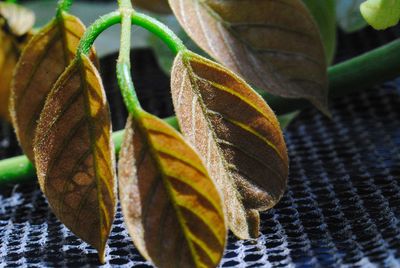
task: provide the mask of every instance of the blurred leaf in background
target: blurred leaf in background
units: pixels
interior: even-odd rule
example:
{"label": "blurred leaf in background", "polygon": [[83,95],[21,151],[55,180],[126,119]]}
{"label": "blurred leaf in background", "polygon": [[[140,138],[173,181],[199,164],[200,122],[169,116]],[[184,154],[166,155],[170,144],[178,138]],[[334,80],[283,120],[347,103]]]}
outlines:
{"label": "blurred leaf in background", "polygon": [[313,16],[319,27],[325,48],[326,58],[329,65],[332,63],[335,54],[336,44],[336,16],[335,0],[327,0],[323,1],[319,0],[302,0],[306,5]]}
{"label": "blurred leaf in background", "polygon": [[[360,11],[360,6],[365,0],[336,0],[336,17],[338,25],[340,26],[342,30],[348,33],[354,32],[359,30],[367,26],[367,22],[362,18]],[[324,2],[326,1],[321,1]]]}
{"label": "blurred leaf in background", "polygon": [[399,21],[400,17],[400,0],[368,0],[361,4],[360,8],[362,15],[367,22],[374,28],[378,30],[383,30],[390,27],[397,25]]}

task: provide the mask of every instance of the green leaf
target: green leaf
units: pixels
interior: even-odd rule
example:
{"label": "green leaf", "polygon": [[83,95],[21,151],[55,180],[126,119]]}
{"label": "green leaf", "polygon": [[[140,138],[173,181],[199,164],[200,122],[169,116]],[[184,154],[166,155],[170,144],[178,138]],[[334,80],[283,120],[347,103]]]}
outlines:
{"label": "green leaf", "polygon": [[321,34],[325,49],[327,62],[330,64],[332,63],[335,54],[336,44],[336,13],[335,0],[323,0],[325,1],[317,0],[302,0],[307,6],[317,23]]}
{"label": "green leaf", "polygon": [[361,4],[360,9],[363,16],[366,21],[374,28],[378,30],[383,30],[390,27],[397,25],[399,21],[400,17],[400,0],[368,0]]}
{"label": "green leaf", "polygon": [[295,112],[290,113],[278,116],[278,120],[282,129],[286,129],[299,114],[299,111],[295,111]]}
{"label": "green leaf", "polygon": [[119,189],[121,204],[125,222],[129,232],[136,246],[143,256],[160,268],[169,267],[216,267],[222,258],[226,241],[227,230],[221,197],[215,185],[209,176],[200,158],[191,146],[185,142],[181,134],[161,120],[154,116],[144,112],[137,118],[130,117],[127,124],[119,162]]}
{"label": "green leaf", "polygon": [[359,8],[360,4],[365,0],[336,0],[336,18],[338,23],[342,30],[349,33],[357,31],[368,25],[361,15]]}

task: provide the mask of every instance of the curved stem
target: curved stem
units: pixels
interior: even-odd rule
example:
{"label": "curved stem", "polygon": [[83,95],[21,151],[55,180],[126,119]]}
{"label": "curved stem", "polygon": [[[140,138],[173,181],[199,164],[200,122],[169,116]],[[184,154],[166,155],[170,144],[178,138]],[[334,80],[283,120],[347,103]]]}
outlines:
{"label": "curved stem", "polygon": [[[131,18],[131,23],[143,27],[157,36],[176,54],[180,51],[187,49],[183,43],[179,37],[171,30],[167,26],[155,19],[142,13],[134,12]],[[78,51],[80,53],[88,54],[89,51],[95,40],[103,31],[112,26],[116,24],[121,23],[122,19],[122,15],[120,11],[114,11],[103,16],[96,20],[86,31],[79,44]]]}
{"label": "curved stem", "polygon": [[89,53],[90,49],[92,46],[97,37],[104,31],[110,27],[121,22],[121,13],[118,11],[114,11],[102,16],[89,26],[90,27],[86,30],[84,35],[80,41],[78,48],[77,54],[83,54],[87,55]]}
{"label": "curved stem", "polygon": [[166,25],[151,17],[144,14],[135,12],[132,18],[132,23],[136,25],[140,26],[146,29],[154,34],[158,37],[170,48],[173,53],[177,54],[181,51],[186,49],[186,48],[181,39],[170,29]]}

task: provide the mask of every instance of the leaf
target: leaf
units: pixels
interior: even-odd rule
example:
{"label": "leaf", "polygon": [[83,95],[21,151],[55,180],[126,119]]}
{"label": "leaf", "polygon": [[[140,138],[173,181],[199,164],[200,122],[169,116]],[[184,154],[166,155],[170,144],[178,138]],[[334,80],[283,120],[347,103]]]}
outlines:
{"label": "leaf", "polygon": [[348,33],[354,32],[359,30],[368,25],[361,15],[359,8],[360,4],[365,0],[336,0],[336,18],[338,23],[342,30]]}
{"label": "leaf", "polygon": [[323,1],[317,0],[302,0],[306,5],[313,16],[319,27],[325,49],[326,60],[330,65],[332,62],[334,57],[336,46],[336,17],[335,0],[327,0]]}
{"label": "leaf", "polygon": [[223,67],[191,52],[187,51],[178,55],[174,63],[172,74],[172,95],[175,109],[181,130],[187,138],[197,149],[204,160],[212,178],[216,181],[217,186],[222,190],[230,228],[237,237],[245,239],[258,236],[259,222],[259,211],[264,211],[274,206],[284,193],[287,181],[288,171],[288,159],[285,143],[276,117],[260,96],[248,85],[236,75]]}
{"label": "leaf", "polygon": [[316,24],[301,0],[264,1],[238,0],[225,1],[209,0],[169,0],[171,8],[183,27],[194,41],[203,49],[234,72],[243,76],[245,80],[254,86],[276,95],[293,98],[305,98],[309,100],[321,110],[327,113],[327,69],[322,41]]}
{"label": "leaf", "polygon": [[12,34],[16,36],[22,36],[26,34],[31,30],[34,25],[35,20],[35,16],[33,12],[19,5],[12,3],[0,2],[0,18],[3,18],[6,22],[7,28],[10,32]]}
{"label": "leaf", "polygon": [[142,8],[150,11],[153,12],[161,14],[167,14],[171,13],[171,10],[168,3],[168,0],[132,0],[132,4],[136,7]]}
{"label": "leaf", "polygon": [[104,251],[106,242],[109,235],[115,212],[116,200],[114,150],[111,138],[111,124],[108,105],[100,77],[95,67],[84,54],[81,60],[74,61],[59,79],[52,90],[47,99],[38,123],[34,146],[35,160],[39,182],[42,190],[46,196],[54,214],[75,234],[98,250],[100,259],[104,263]]}
{"label": "leaf", "polygon": [[374,28],[378,30],[383,30],[390,27],[397,25],[399,21],[400,17],[400,0],[368,0],[361,4],[360,9],[362,15],[367,22]]}
{"label": "leaf", "polygon": [[29,33],[33,25],[34,20],[34,16],[32,12],[18,5],[9,3],[1,2],[0,5],[0,82],[0,117],[10,122],[10,117],[8,109],[11,83],[13,72],[18,60],[22,47],[26,44],[26,40],[29,39]]}
{"label": "leaf", "polygon": [[[10,111],[14,127],[21,146],[25,153],[31,161],[34,161],[33,150],[33,140],[37,122],[48,94],[59,77],[75,56],[76,51],[79,41],[86,29],[79,19],[63,12],[62,19],[54,19],[31,39],[24,50],[16,67],[11,94],[10,107]],[[95,58],[93,50],[91,57]]]}
{"label": "leaf", "polygon": [[296,119],[299,114],[299,111],[295,111],[295,112],[290,113],[282,115],[281,115],[277,117],[281,127],[281,129],[287,129],[287,127],[291,124],[294,119]]}
{"label": "leaf", "polygon": [[216,267],[222,258],[227,233],[221,199],[217,190],[197,154],[183,139],[179,133],[158,118],[144,112],[139,120],[128,119],[123,145],[121,151],[119,165],[119,184],[121,205],[127,227],[136,246],[143,256],[154,263],[158,267]]}
{"label": "leaf", "polygon": [[8,106],[10,93],[10,86],[12,78],[13,71],[18,59],[19,53],[19,49],[15,45],[13,37],[8,34],[0,29],[0,82],[0,116],[10,122],[10,118],[8,110]]}

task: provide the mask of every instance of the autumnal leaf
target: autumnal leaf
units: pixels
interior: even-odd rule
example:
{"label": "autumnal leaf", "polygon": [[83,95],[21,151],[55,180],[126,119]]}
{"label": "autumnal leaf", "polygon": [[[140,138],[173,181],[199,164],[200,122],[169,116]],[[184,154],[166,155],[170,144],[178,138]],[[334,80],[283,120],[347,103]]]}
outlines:
{"label": "autumnal leaf", "polygon": [[186,143],[178,132],[161,120],[144,112],[138,120],[128,119],[126,130],[119,163],[119,186],[121,205],[127,227],[136,246],[143,256],[154,263],[158,267],[216,267],[222,258],[227,233],[222,204],[219,193],[195,151]]}
{"label": "autumnal leaf", "polygon": [[369,0],[362,3],[360,7],[361,14],[368,23],[374,28],[378,30],[383,30],[390,27],[397,25],[399,21],[400,17],[400,0]]}
{"label": "autumnal leaf", "polygon": [[[64,12],[61,18],[54,19],[46,26],[36,34],[32,38],[24,50],[16,67],[11,94],[10,107],[10,111],[14,127],[21,146],[25,153],[32,162],[34,160],[32,144],[37,122],[48,94],[57,80],[75,56],[76,51],[79,41],[86,29],[79,19]],[[91,57],[95,58],[93,50]]]}
{"label": "autumnal leaf", "polygon": [[327,0],[323,1],[317,0],[303,0],[310,12],[313,16],[319,27],[324,46],[327,63],[331,64],[333,60],[335,52],[336,46],[336,15],[335,0]]}
{"label": "autumnal leaf", "polygon": [[178,55],[174,63],[172,74],[172,94],[175,109],[181,129],[190,142],[195,146],[203,157],[211,176],[215,180],[218,187],[222,190],[230,229],[240,238],[245,239],[258,236],[259,222],[259,211],[267,210],[275,205],[283,194],[286,186],[288,173],[288,159],[285,142],[277,118],[260,96],[249,86],[232,72],[217,64],[190,52],[186,51]]}
{"label": "autumnal leaf", "polygon": [[0,18],[3,18],[6,22],[7,29],[12,34],[16,36],[22,36],[26,34],[33,28],[35,20],[35,16],[33,12],[19,5],[12,3],[0,2]]}
{"label": "autumnal leaf", "polygon": [[247,82],[270,93],[284,97],[295,98],[306,98],[321,110],[328,114],[327,103],[328,86],[327,81],[327,65],[325,59],[324,49],[317,25],[301,0],[288,0],[272,1],[258,0],[254,1],[244,0],[219,1],[215,0],[169,0],[172,9],[183,27],[199,46],[230,69],[244,77]]}
{"label": "autumnal leaf", "polygon": [[29,34],[34,22],[34,16],[31,11],[15,4],[1,2],[0,5],[0,79],[0,117],[9,121],[10,121],[10,117],[8,109],[9,103],[11,83],[13,72],[18,60],[22,47],[26,44],[26,40],[29,39]]}
{"label": "autumnal leaf", "polygon": [[150,11],[153,12],[161,14],[167,14],[171,13],[171,10],[168,3],[168,0],[132,0],[132,4],[136,7],[142,8]]}
{"label": "autumnal leaf", "polygon": [[100,77],[96,68],[90,61],[87,56],[82,55],[82,58],[73,62],[58,80],[47,99],[38,123],[34,146],[36,168],[40,185],[55,215],[75,234],[98,250],[100,259],[104,262],[104,250],[114,217],[116,202],[114,151],[111,139],[111,124],[108,105]]}

